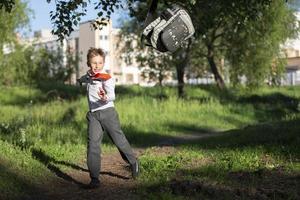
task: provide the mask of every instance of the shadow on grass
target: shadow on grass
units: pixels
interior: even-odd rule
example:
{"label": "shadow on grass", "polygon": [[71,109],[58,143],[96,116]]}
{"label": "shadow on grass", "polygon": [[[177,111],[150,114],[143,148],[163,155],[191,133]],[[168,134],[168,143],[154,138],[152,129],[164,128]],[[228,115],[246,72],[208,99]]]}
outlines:
{"label": "shadow on grass", "polygon": [[6,200],[13,199],[15,200],[19,199],[26,200],[37,199],[41,199],[41,194],[45,194],[45,190],[34,185],[30,180],[25,180],[27,179],[20,174],[19,174],[9,169],[1,160],[0,167],[0,178],[1,176],[0,185],[1,185],[0,190],[0,199]]}
{"label": "shadow on grass", "polygon": [[[141,188],[144,192],[144,194],[151,193],[154,198],[159,198],[163,194],[168,193],[174,197],[189,197],[189,199],[218,199],[222,200],[233,199],[278,199],[282,200],[291,199],[299,199],[300,193],[298,189],[300,181],[300,174],[292,174],[281,169],[274,169],[270,170],[264,169],[251,172],[246,171],[232,172],[224,172],[224,181],[222,182],[217,180],[217,177],[220,173],[220,169],[216,169],[213,176],[207,177],[207,174],[200,169],[186,170],[182,170],[175,175],[170,181],[163,182],[156,184],[151,184]],[[194,177],[187,180],[185,177]]]}
{"label": "shadow on grass", "polygon": [[217,132],[218,131],[212,128],[207,128],[199,127],[195,125],[180,124],[176,124],[168,123],[170,124],[166,124],[166,126],[173,130],[177,132],[182,132],[184,134],[192,134],[199,135],[203,134],[212,133],[212,134]]}
{"label": "shadow on grass", "polygon": [[283,121],[275,123],[267,123],[256,125],[246,127],[242,129],[232,130],[222,132],[219,136],[211,138],[204,138],[200,140],[195,140],[185,145],[191,146],[202,149],[218,149],[222,148],[231,149],[235,149],[247,147],[263,147],[267,151],[280,154],[282,156],[286,159],[290,159],[291,157],[296,159],[300,159],[300,145],[299,147],[300,139],[300,119],[296,119],[289,121]]}
{"label": "shadow on grass", "polygon": [[65,101],[63,100],[72,101],[77,100],[77,99],[86,95],[86,89],[84,86],[74,85],[66,85],[61,83],[51,82],[46,82],[44,83],[40,83],[35,87],[38,89],[42,92],[42,95],[38,97],[35,101],[37,103],[43,103],[56,100]]}
{"label": "shadow on grass", "polygon": [[[86,87],[85,85],[81,86],[77,85],[65,85],[61,83],[55,83],[49,82],[51,83],[41,83],[36,87],[44,93],[42,94],[46,94],[44,97],[44,101],[55,100],[75,100],[79,98],[77,97],[85,96],[86,94]],[[168,98],[169,97],[165,94],[160,92],[159,88],[155,87],[142,87],[138,85],[132,85],[128,86],[124,85],[117,85],[115,88],[115,93],[121,98],[125,96],[126,97],[143,97],[145,96],[155,98],[160,100],[164,100]],[[43,98],[40,99],[43,100]]]}
{"label": "shadow on grass", "polygon": [[[268,151],[278,153],[288,159],[290,156],[300,158],[300,146],[298,145],[300,142],[300,119],[296,119],[294,120],[259,124],[246,127],[242,129],[231,130],[222,132],[217,132],[212,129],[183,125],[185,124],[170,125],[170,127],[178,132],[183,132],[184,134],[176,136],[169,136],[154,132],[145,132],[138,130],[134,127],[130,126],[123,126],[122,128],[129,142],[132,146],[145,148],[155,146],[178,146],[182,145],[202,149],[216,149],[225,148],[234,149],[248,147],[263,147]],[[105,137],[103,143],[109,143],[108,137]]]}
{"label": "shadow on grass", "polygon": [[88,170],[74,164],[63,161],[57,161],[52,157],[46,154],[46,153],[39,149],[32,148],[31,153],[32,151],[32,157],[37,160],[41,162],[43,164],[52,172],[57,176],[69,182],[75,183],[81,187],[83,187],[86,185],[74,179],[70,176],[59,169],[55,164],[59,164],[67,166],[77,170],[86,171]]}
{"label": "shadow on grass", "polygon": [[278,92],[276,92],[266,95],[256,95],[245,96],[238,98],[237,102],[242,103],[262,104],[280,105],[285,107],[287,109],[293,110],[297,110],[299,99],[295,98],[296,97],[291,97]]}
{"label": "shadow on grass", "polygon": [[[42,150],[33,148],[31,151],[32,153],[32,157],[37,160],[41,162],[43,164],[52,172],[58,177],[59,177],[69,182],[75,183],[81,187],[85,188],[86,185],[74,179],[70,176],[59,169],[56,165],[63,165],[79,171],[88,172],[89,172],[89,170],[69,162],[63,161],[58,161],[54,158],[48,155]],[[121,175],[110,172],[102,171],[100,174],[118,178],[123,179],[128,179],[130,178]]]}
{"label": "shadow on grass", "polygon": [[300,104],[300,100],[297,98],[289,96],[277,92],[266,95],[253,95],[241,97],[237,100],[237,103],[244,104],[252,104],[254,107],[256,111],[256,118],[260,120],[261,121],[268,121],[268,119],[277,119],[277,120],[281,119],[288,114],[295,113],[299,113],[298,103],[299,104]]}
{"label": "shadow on grass", "polygon": [[[205,127],[199,127],[194,125],[180,124],[166,124],[170,132],[183,133],[180,135],[167,135],[157,132],[148,132],[138,129],[131,125],[125,126],[123,124],[122,128],[129,142],[132,146],[145,148],[155,146],[173,146],[184,145],[201,148],[215,149],[218,148],[237,148],[261,146],[269,149],[269,151],[274,151],[271,146],[289,146],[286,149],[278,148],[278,151],[286,157],[292,155],[300,157],[299,147],[297,147],[296,143],[300,144],[300,119],[293,119],[295,120],[259,124],[246,127],[242,129],[231,130],[223,132],[218,132],[213,129]],[[24,141],[22,141],[22,129],[31,121],[21,120],[15,122],[12,124],[0,124],[1,139],[25,149],[28,148],[34,144],[34,138],[28,138]],[[69,138],[77,138],[77,140],[69,140],[64,142],[75,143],[81,141],[86,144],[86,129],[82,128],[80,124],[73,124],[72,119],[74,112],[71,108],[62,119],[66,123],[71,123],[76,130],[80,130],[80,134]],[[107,136],[105,136],[103,142],[104,143],[111,143]],[[217,137],[208,138],[211,136],[215,136]]]}
{"label": "shadow on grass", "polygon": [[[7,91],[7,93],[11,96],[8,101],[1,102],[1,104],[5,105],[24,106],[34,106],[32,105],[47,103],[47,102],[59,100],[60,101],[71,101],[76,100],[86,94],[86,89],[83,87],[78,86],[74,85],[66,85],[61,83],[53,82],[45,82],[33,86],[29,86],[23,89],[27,90],[26,94],[28,95],[23,95],[14,91],[13,89]],[[36,93],[37,90],[41,92]],[[34,92],[31,91],[34,90]]]}
{"label": "shadow on grass", "polygon": [[[241,94],[240,91],[233,88],[229,88],[226,90],[222,91],[217,88],[216,85],[200,85],[196,86],[190,86],[191,88],[203,90],[209,93],[209,95],[203,96],[194,96],[191,93],[191,97],[187,97],[187,101],[191,100],[196,101],[200,103],[204,103],[208,102],[212,100],[219,101],[223,104],[235,104],[244,105],[246,104],[253,105],[256,110],[256,116],[258,120],[261,119],[260,121],[266,120],[270,118],[276,119],[280,119],[288,113],[295,113],[299,112],[299,107],[300,99],[296,97],[284,94],[279,92],[275,92],[264,94],[252,94],[249,90],[248,94]],[[262,115],[263,112],[267,114]]]}
{"label": "shadow on grass", "polygon": [[[36,121],[32,118],[28,117],[28,118],[13,119],[8,122],[4,123],[0,123],[0,139],[1,139],[21,148],[22,149],[27,149],[34,145],[38,140],[43,140],[44,143],[63,143],[61,144],[70,143],[75,144],[82,143],[86,143],[86,122],[82,123],[74,120],[75,112],[74,108],[69,108],[61,118],[56,122],[51,121],[46,118],[37,120]],[[62,132],[61,135],[55,134],[49,137],[41,131],[36,135],[30,134],[27,130],[29,126],[33,126],[34,124],[38,124],[42,127],[50,127],[54,129],[61,129],[61,127],[69,127],[73,130],[70,135],[68,132],[66,132],[67,136],[62,138]]]}
{"label": "shadow on grass", "polygon": [[[43,82],[27,88],[29,95],[23,96],[17,93],[11,94],[14,96],[8,101],[1,102],[4,105],[27,106],[32,106],[38,104],[43,104],[52,101],[73,101],[85,96],[86,94],[86,85],[81,86],[77,85],[68,85],[58,82],[52,82]],[[145,88],[135,85],[126,86],[122,85],[116,85],[115,92],[120,98],[125,97],[148,97],[160,100],[165,100],[169,97],[165,93],[161,93],[157,87]],[[37,89],[41,92],[38,94],[31,94],[31,88],[35,90]]]}
{"label": "shadow on grass", "polygon": [[[155,146],[169,146],[182,144],[189,143],[194,140],[204,137],[217,134],[213,129],[196,127],[197,126],[175,125],[169,125],[171,129],[177,132],[181,132],[184,134],[176,135],[165,135],[155,132],[147,132],[136,129],[134,126],[128,125],[130,126],[122,125],[122,129],[127,139],[132,146],[140,148],[145,148]],[[112,143],[106,133],[103,139],[103,143],[110,144]]]}

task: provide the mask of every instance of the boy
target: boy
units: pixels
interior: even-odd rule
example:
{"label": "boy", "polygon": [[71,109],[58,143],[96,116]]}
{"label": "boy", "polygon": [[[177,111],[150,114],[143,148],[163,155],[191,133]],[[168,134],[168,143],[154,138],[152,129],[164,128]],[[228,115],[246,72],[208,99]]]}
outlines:
{"label": "boy", "polygon": [[87,54],[87,64],[90,69],[88,71],[86,75],[80,78],[79,82],[87,82],[87,93],[89,108],[89,112],[87,113],[88,129],[87,163],[91,180],[87,188],[96,188],[100,186],[99,176],[101,164],[101,146],[100,146],[103,136],[104,129],[117,147],[123,159],[130,164],[133,178],[137,177],[139,173],[139,165],[131,147],[121,129],[118,115],[114,107],[115,93],[114,91],[115,87],[114,80],[110,75],[103,72],[103,68],[105,60],[105,54],[101,48],[90,48]]}

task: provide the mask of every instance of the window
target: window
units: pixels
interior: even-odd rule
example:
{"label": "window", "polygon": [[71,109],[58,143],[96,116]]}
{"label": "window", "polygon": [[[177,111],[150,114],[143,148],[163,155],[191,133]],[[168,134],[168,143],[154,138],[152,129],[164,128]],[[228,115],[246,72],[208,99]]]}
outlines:
{"label": "window", "polygon": [[107,35],[100,35],[99,38],[101,40],[108,40],[109,36]]}
{"label": "window", "polygon": [[129,83],[133,83],[133,74],[126,74],[126,82]]}

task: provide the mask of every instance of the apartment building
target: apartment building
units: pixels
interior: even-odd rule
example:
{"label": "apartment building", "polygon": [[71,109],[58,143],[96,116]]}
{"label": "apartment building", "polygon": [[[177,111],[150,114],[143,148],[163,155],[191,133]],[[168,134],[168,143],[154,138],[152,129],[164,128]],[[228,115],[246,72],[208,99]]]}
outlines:
{"label": "apartment building", "polygon": [[78,70],[71,77],[70,83],[76,84],[76,79],[85,74],[88,69],[87,65],[86,54],[90,47],[101,48],[105,51],[106,55],[106,59],[104,67],[104,70],[111,74],[115,79],[117,84],[141,84],[142,80],[140,75],[140,71],[136,63],[134,63],[131,65],[126,64],[121,58],[121,53],[118,48],[118,44],[122,42],[120,39],[120,30],[112,27],[112,21],[109,21],[108,24],[101,29],[95,29],[91,26],[92,21],[87,21],[79,24],[78,30],[74,31],[69,37],[64,40],[62,44],[57,41],[57,37],[51,34],[51,30],[42,30],[34,32],[34,38],[31,39],[32,42],[37,48],[42,47],[46,48],[50,50],[61,48],[64,55],[67,50],[75,54],[79,55],[79,63]]}
{"label": "apartment building", "polygon": [[[299,34],[298,38],[292,40],[288,40],[282,47],[283,52],[285,57],[286,57],[287,61],[286,69],[286,73],[284,79],[282,80],[282,84],[285,85],[300,85],[300,36]],[[298,13],[295,13],[299,21],[300,19],[300,12],[296,12]]]}
{"label": "apartment building", "polygon": [[284,79],[282,80],[282,84],[285,85],[300,85],[300,40],[298,39],[294,40],[291,40],[287,42],[283,48],[283,51],[286,57],[287,61],[286,69],[286,73]]}
{"label": "apartment building", "polygon": [[287,49],[286,52],[287,57],[287,61],[286,72],[284,80],[282,82],[283,85],[300,85],[300,57],[299,53],[300,49]]}

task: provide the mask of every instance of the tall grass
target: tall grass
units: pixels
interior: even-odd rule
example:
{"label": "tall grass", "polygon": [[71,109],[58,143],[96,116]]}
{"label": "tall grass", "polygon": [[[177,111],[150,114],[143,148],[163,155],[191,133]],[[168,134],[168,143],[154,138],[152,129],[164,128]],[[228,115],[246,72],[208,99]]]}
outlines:
{"label": "tall grass", "polygon": [[[259,169],[270,169],[280,166],[285,166],[293,170],[299,170],[299,147],[295,144],[299,143],[299,130],[300,108],[299,104],[300,94],[300,87],[270,88],[265,88],[255,91],[230,90],[226,92],[221,92],[213,86],[191,86],[186,88],[186,97],[182,99],[176,98],[176,88],[168,87],[163,88],[163,93],[158,92],[158,88],[143,88],[136,86],[118,86],[116,90],[117,98],[115,105],[119,114],[122,128],[133,147],[144,147],[148,149],[144,155],[140,157],[143,173],[139,180],[146,190],[141,190],[141,194],[154,186],[170,189],[168,185],[175,177],[185,179],[218,181],[219,183],[226,182],[226,178],[229,173],[240,171],[255,171]],[[59,170],[68,170],[68,166],[57,164],[63,162],[83,164],[85,159],[86,133],[86,113],[88,109],[84,89],[76,87],[56,85],[45,85],[36,87],[0,87],[0,142],[1,146],[0,155],[0,176],[4,175],[8,169],[15,174],[13,180],[8,177],[0,180],[0,193],[7,193],[6,197],[11,198],[16,194],[16,198],[31,188],[21,187],[22,183],[30,179],[29,185],[34,185],[40,181],[55,176],[46,166],[53,165],[57,166]],[[224,136],[215,138],[203,139],[176,147],[177,151],[166,154],[159,155],[151,147],[176,138],[192,135],[212,134],[216,132],[222,132]],[[115,150],[106,136],[104,141],[104,151]],[[163,195],[166,199],[175,197],[170,193],[162,195],[159,191],[158,196]],[[15,173],[20,171],[24,171],[23,176]]]}

